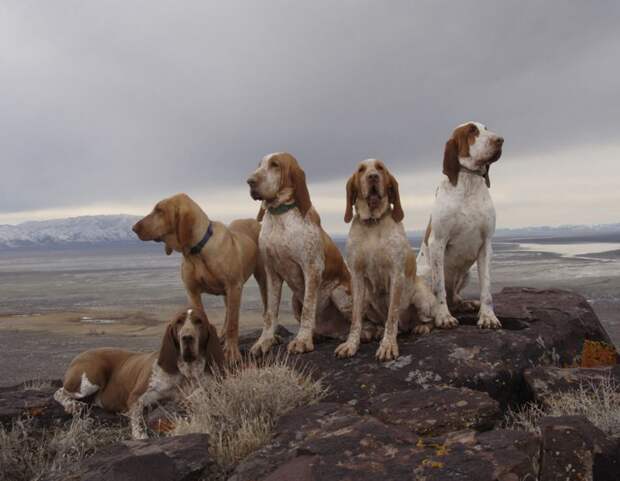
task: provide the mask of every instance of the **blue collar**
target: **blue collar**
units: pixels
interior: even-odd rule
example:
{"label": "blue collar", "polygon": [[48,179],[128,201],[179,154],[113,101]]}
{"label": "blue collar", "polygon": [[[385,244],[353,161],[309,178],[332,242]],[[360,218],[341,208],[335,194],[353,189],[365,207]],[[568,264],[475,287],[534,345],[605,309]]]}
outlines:
{"label": "blue collar", "polygon": [[199,254],[204,246],[205,246],[213,234],[212,223],[210,222],[206,232],[202,239],[194,246],[190,249],[189,253],[193,255]]}

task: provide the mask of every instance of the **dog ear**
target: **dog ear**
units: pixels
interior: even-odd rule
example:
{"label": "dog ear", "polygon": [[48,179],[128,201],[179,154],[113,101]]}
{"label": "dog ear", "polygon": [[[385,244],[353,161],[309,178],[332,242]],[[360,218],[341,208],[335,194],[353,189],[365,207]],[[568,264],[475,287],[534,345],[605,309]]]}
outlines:
{"label": "dog ear", "polygon": [[220,343],[216,330],[213,325],[209,323],[205,316],[206,321],[203,324],[203,334],[204,338],[202,346],[203,346],[203,354],[205,358],[205,372],[210,372],[214,374],[223,370],[225,360],[223,350]]}
{"label": "dog ear", "polygon": [[312,205],[311,202],[309,193],[306,182],[305,173],[301,168],[296,161],[293,161],[289,168],[289,175],[290,181],[293,187],[293,194],[295,202],[303,217],[305,216]]}
{"label": "dog ear", "polygon": [[263,219],[265,214],[266,210],[261,203],[261,206],[258,211],[256,219],[258,222],[262,222]]}
{"label": "dog ear", "polygon": [[184,253],[186,249],[191,248],[193,230],[196,219],[190,200],[184,196],[180,196],[176,211],[176,235],[179,246]]}
{"label": "dog ear", "polygon": [[491,184],[490,185],[489,169],[490,171],[491,164],[488,164],[487,167],[484,177],[487,188],[490,188]]}
{"label": "dog ear", "polygon": [[178,365],[177,365],[179,354],[179,345],[178,340],[176,337],[174,322],[173,320],[167,327],[163,337],[158,359],[158,365],[167,373],[173,375],[179,373]]}
{"label": "dog ear", "polygon": [[353,206],[355,205],[358,193],[357,194],[356,176],[355,172],[348,180],[346,186],[346,206],[344,218],[345,223],[349,223],[353,217]]}
{"label": "dog ear", "polygon": [[456,140],[453,138],[446,143],[444,152],[443,169],[443,173],[448,176],[450,183],[454,186],[456,186],[458,181],[458,176],[460,169],[460,165],[458,155],[458,146]]}
{"label": "dog ear", "polygon": [[392,212],[392,216],[395,222],[401,222],[404,217],[404,213],[401,204],[398,182],[396,180],[394,176],[388,173],[389,178],[388,191],[388,201],[393,205]]}

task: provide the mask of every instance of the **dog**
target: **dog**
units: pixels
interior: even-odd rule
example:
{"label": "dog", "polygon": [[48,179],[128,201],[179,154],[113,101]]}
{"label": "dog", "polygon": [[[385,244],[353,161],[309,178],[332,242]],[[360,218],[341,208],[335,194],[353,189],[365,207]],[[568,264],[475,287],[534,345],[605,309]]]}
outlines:
{"label": "dog", "polygon": [[[451,312],[479,309],[478,328],[500,328],[501,324],[494,312],[491,292],[490,267],[492,252],[491,240],[495,230],[496,214],[489,190],[490,186],[489,172],[491,165],[501,157],[504,139],[479,122],[467,122],[457,127],[445,146],[443,165],[444,177],[439,186],[424,240],[417,258],[420,273],[430,279],[432,288],[438,301],[435,323],[438,327],[447,328],[458,326],[458,322]],[[470,268],[477,262],[480,284],[480,302],[462,300],[459,293],[466,284]]]}
{"label": "dog", "polygon": [[263,202],[257,218],[263,222],[259,240],[259,248],[264,261],[267,280],[267,310],[262,334],[251,349],[251,354],[266,353],[274,343],[283,281],[291,288],[293,295],[293,312],[300,325],[297,335],[287,346],[289,353],[302,353],[314,350],[313,334],[344,338],[348,329],[351,314],[350,273],[338,248],[321,226],[320,217],[312,205],[303,170],[291,154],[282,152],[266,155],[248,179],[251,198]]}
{"label": "dog", "polygon": [[415,329],[418,334],[429,333],[432,327],[435,298],[424,280],[416,275],[416,263],[415,254],[408,241],[403,224],[404,213],[401,204],[398,183],[382,161],[374,159],[362,161],[347,183],[345,223],[353,222],[350,229],[347,245],[347,262],[350,267],[352,276],[353,311],[351,328],[347,341],[338,346],[335,352],[339,358],[353,357],[359,348],[363,317],[367,315],[375,322],[385,324],[383,338],[376,353],[377,360],[384,361],[396,359],[399,354],[397,339],[399,324],[406,329],[416,320],[421,321]]}
{"label": "dog", "polygon": [[197,309],[204,311],[201,295],[204,292],[225,297],[226,311],[225,321],[221,333],[224,340],[224,351],[228,362],[238,362],[241,358],[238,344],[240,307],[243,287],[249,276],[253,274],[259,286],[264,308],[266,304],[266,280],[264,267],[258,251],[258,238],[261,228],[260,223],[253,219],[243,219],[234,221],[227,227],[222,223],[211,220],[198,205],[187,194],[178,194],[158,202],[150,213],[133,226],[133,230],[142,241],[159,241],[165,243],[165,252],[169,255],[174,251],[181,252],[183,256],[181,272],[190,303]]}
{"label": "dog", "polygon": [[107,411],[129,414],[132,436],[137,439],[145,439],[147,435],[142,416],[144,409],[160,401],[176,398],[181,387],[186,383],[203,380],[205,376],[222,368],[224,357],[216,332],[203,311],[190,308],[174,317],[167,326],[158,352],[140,353],[112,348],[102,348],[85,351],[74,358],[65,374],[63,385],[54,395],[55,400],[61,404],[68,413],[79,413],[89,399]]}

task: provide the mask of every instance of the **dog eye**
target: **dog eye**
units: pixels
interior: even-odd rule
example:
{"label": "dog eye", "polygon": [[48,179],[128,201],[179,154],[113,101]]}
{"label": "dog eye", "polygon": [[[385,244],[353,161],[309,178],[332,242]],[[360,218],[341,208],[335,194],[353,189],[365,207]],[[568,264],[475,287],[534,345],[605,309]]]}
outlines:
{"label": "dog eye", "polygon": [[385,168],[380,164],[376,166],[376,169],[380,171],[381,171]]}
{"label": "dog eye", "polygon": [[198,318],[195,318],[193,321],[193,323],[198,325],[202,323],[202,319]]}
{"label": "dog eye", "polygon": [[365,166],[360,166],[358,170],[359,174],[360,173],[364,172],[365,168]]}
{"label": "dog eye", "polygon": [[278,167],[278,163],[274,161],[273,160],[270,164],[270,168],[271,167],[277,168]]}

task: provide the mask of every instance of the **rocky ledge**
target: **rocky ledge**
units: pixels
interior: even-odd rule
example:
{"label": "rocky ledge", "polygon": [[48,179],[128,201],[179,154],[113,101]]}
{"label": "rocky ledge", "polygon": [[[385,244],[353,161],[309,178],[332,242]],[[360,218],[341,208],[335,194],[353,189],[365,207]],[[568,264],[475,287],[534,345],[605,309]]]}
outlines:
{"label": "rocky ledge", "polygon": [[[566,291],[507,288],[495,296],[496,313],[505,327],[500,331],[478,330],[473,317],[460,317],[461,326],[454,330],[436,330],[424,337],[406,336],[399,338],[400,358],[384,365],[375,360],[376,342],[363,345],[353,359],[339,360],[334,357],[335,341],[317,342],[315,351],[298,359],[324,381],[329,393],[320,403],[294,409],[278,420],[271,442],[242,461],[228,476],[231,481],[269,480],[389,480],[393,479],[481,481],[568,480],[620,480],[620,442],[594,427],[586,418],[577,416],[547,417],[540,421],[540,434],[502,429],[506,409],[531,401],[543,403],[551,394],[577,388],[581,384],[614,377],[620,384],[620,366],[580,368],[585,345],[612,345],[608,336],[584,297]],[[0,421],[5,422],[21,413],[36,411],[42,416],[57,411],[48,396],[21,397],[16,390],[0,391]],[[165,452],[167,464],[178,465],[171,457],[192,454],[190,442],[177,440],[179,448],[166,450],[153,444],[154,453]],[[110,465],[110,451],[89,458],[86,471],[97,472],[97,464]],[[196,479],[197,470],[170,478],[170,470],[161,470],[163,478],[149,469],[149,479]],[[128,463],[132,452],[145,453],[145,446],[124,451],[123,463]],[[210,464],[205,453],[202,476],[207,480]],[[246,338],[246,349],[253,338]]]}

